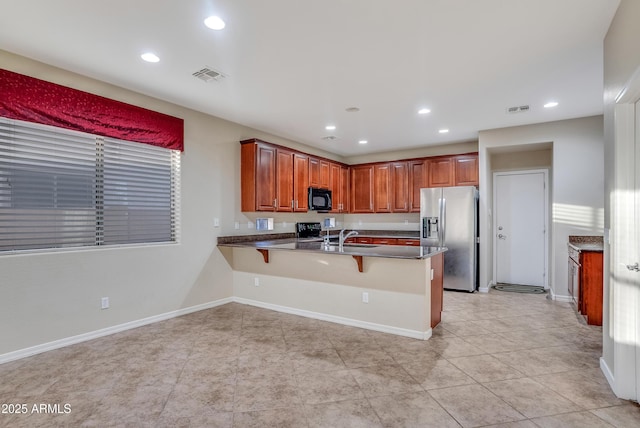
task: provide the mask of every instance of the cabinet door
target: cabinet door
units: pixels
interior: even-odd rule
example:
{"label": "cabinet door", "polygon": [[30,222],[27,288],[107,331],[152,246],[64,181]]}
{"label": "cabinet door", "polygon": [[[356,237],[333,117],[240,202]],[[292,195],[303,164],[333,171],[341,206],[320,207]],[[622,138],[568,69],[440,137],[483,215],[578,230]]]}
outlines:
{"label": "cabinet door", "polygon": [[308,198],[309,176],[308,172],[309,168],[309,159],[305,154],[295,153],[293,159],[293,192],[294,206],[293,210],[296,212],[308,212]]}
{"label": "cabinet door", "polygon": [[340,193],[341,199],[340,204],[340,212],[349,212],[350,206],[349,202],[350,200],[349,195],[350,191],[349,180],[349,168],[345,166],[341,166],[340,169],[341,178],[340,181],[340,186],[341,190]]}
{"label": "cabinet door", "polygon": [[428,187],[445,187],[454,185],[453,162],[449,156],[444,158],[430,159],[428,165]]}
{"label": "cabinet door", "polygon": [[359,165],[351,168],[351,213],[373,213],[373,165]]}
{"label": "cabinet door", "polygon": [[320,160],[319,162],[320,172],[320,178],[319,187],[327,189],[331,188],[330,187],[330,164],[328,161],[324,160]]}
{"label": "cabinet door", "polygon": [[276,210],[282,212],[293,212],[293,153],[289,151],[277,149],[276,154],[277,155],[276,162]]}
{"label": "cabinet door", "polygon": [[443,308],[443,281],[444,261],[443,252],[434,256],[432,256],[430,261],[433,272],[433,278],[431,281],[431,327],[433,328],[441,322],[441,315]]}
{"label": "cabinet door", "polygon": [[258,211],[276,211],[276,148],[265,145],[259,143],[256,147],[255,184],[255,209]]}
{"label": "cabinet door", "polygon": [[330,163],[330,171],[329,188],[332,192],[332,209],[330,212],[336,213],[341,212],[340,208],[340,204],[342,199],[340,181],[341,177],[339,164]]}
{"label": "cabinet door", "polygon": [[408,175],[408,166],[407,162],[391,162],[391,212],[409,212],[409,198]]}
{"label": "cabinet door", "polygon": [[468,186],[470,185],[477,186],[479,181],[478,178],[478,154],[474,155],[463,155],[454,157],[455,169],[455,186]]}
{"label": "cabinet door", "polygon": [[395,238],[372,238],[372,244],[383,245],[397,245],[397,239]]}
{"label": "cabinet door", "polygon": [[391,167],[389,163],[374,164],[374,212],[384,213],[385,212],[391,212]]}
{"label": "cabinet door", "polygon": [[309,187],[320,188],[320,163],[319,158],[309,157]]}
{"label": "cabinet door", "polygon": [[408,162],[408,198],[409,212],[420,212],[420,189],[428,187],[427,172],[427,161],[422,159],[423,160],[414,160]]}
{"label": "cabinet door", "polygon": [[397,245],[408,246],[420,246],[420,240],[418,239],[404,238],[397,238]]}

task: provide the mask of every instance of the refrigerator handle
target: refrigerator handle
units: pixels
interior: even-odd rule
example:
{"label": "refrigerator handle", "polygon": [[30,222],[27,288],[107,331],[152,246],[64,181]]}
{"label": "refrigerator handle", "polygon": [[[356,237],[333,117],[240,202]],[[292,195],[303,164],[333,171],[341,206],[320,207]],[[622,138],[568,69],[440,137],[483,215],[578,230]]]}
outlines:
{"label": "refrigerator handle", "polygon": [[440,233],[440,246],[445,246],[446,221],[446,200],[444,197],[440,199],[440,222],[441,222],[439,231]]}

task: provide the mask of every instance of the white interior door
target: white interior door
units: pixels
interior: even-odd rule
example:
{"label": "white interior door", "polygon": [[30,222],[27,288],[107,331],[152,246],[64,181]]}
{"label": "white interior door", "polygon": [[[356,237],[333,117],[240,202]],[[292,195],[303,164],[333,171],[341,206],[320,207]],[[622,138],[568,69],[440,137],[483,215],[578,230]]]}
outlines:
{"label": "white interior door", "polygon": [[494,218],[495,282],[535,286],[545,286],[546,262],[546,171],[537,170],[502,173],[494,173]]}

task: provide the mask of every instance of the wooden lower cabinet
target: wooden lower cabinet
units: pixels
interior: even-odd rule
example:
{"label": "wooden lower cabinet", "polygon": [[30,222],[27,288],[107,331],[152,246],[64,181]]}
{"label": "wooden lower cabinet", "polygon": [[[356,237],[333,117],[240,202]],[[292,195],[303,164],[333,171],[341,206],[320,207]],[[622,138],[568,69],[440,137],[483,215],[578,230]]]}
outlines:
{"label": "wooden lower cabinet", "polygon": [[589,325],[602,325],[603,299],[603,253],[599,251],[586,251],[582,250],[580,254],[579,281],[577,306],[579,311],[585,318]]}

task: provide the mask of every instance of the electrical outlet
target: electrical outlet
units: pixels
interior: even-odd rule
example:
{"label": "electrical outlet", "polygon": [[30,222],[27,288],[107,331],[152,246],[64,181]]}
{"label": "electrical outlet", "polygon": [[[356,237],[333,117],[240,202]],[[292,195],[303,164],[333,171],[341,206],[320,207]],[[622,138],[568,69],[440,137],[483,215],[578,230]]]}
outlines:
{"label": "electrical outlet", "polygon": [[409,224],[409,220],[405,219],[404,222],[405,225],[408,225]]}
{"label": "electrical outlet", "polygon": [[108,309],[109,307],[109,297],[102,297],[101,300],[101,309]]}
{"label": "electrical outlet", "polygon": [[362,302],[365,303],[369,303],[369,293],[367,292],[363,292],[362,295]]}
{"label": "electrical outlet", "polygon": [[260,283],[259,284],[259,279],[258,277],[254,277],[254,285],[255,287],[259,287]]}
{"label": "electrical outlet", "polygon": [[254,223],[250,221],[247,224],[248,229],[253,229],[254,227]]}
{"label": "electrical outlet", "polygon": [[240,223],[236,221],[234,224],[234,228],[237,230],[240,229]]}

